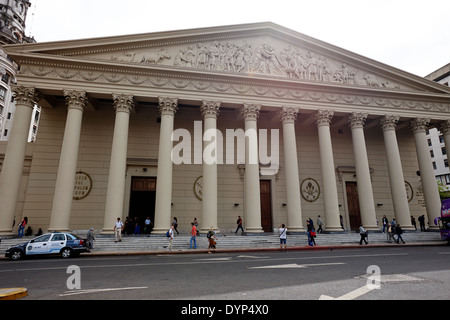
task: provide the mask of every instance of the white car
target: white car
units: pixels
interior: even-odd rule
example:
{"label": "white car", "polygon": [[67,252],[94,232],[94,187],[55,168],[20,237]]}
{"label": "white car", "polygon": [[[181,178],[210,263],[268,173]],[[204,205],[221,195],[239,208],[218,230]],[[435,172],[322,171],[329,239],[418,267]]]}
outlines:
{"label": "white car", "polygon": [[53,233],[48,233],[40,236],[30,241],[9,247],[6,251],[5,256],[10,258],[12,260],[19,260],[27,256],[43,255],[60,254],[63,258],[67,258],[78,255],[83,252],[89,252],[86,242],[87,241],[69,233],[60,233],[57,232]]}

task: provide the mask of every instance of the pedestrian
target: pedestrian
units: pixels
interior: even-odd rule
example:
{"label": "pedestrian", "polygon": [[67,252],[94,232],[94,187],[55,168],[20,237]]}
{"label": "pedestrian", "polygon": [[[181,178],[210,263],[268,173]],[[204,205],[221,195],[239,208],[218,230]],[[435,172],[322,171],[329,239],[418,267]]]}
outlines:
{"label": "pedestrian", "polygon": [[27,230],[25,232],[25,236],[31,236],[33,232],[32,233],[32,229],[31,226],[28,226]]}
{"label": "pedestrian", "polygon": [[[192,226],[191,233],[190,245],[189,249],[197,249],[196,239],[197,233],[198,232],[194,222],[192,222],[191,225]],[[194,243],[194,248],[193,246]]]}
{"label": "pedestrian", "polygon": [[384,214],[383,216],[382,221],[383,227],[383,231],[381,232],[385,233],[388,223],[388,220],[386,216]]}
{"label": "pedestrian", "polygon": [[320,215],[318,215],[317,222],[318,227],[317,232],[322,233],[323,231],[322,227],[323,223]]}
{"label": "pedestrian", "polygon": [[178,225],[177,219],[175,216],[172,222],[172,227],[173,225],[174,229],[177,233],[179,236],[179,233],[177,229]]}
{"label": "pedestrian", "polygon": [[214,231],[213,227],[211,227],[207,234],[208,242],[209,242],[208,249],[209,250],[208,253],[211,253],[211,249],[213,249],[215,252],[216,246],[216,241],[217,239],[215,235],[215,231]]}
{"label": "pedestrian", "polygon": [[312,246],[316,245],[315,241],[315,237],[316,235],[314,227],[309,220],[306,221],[307,225],[307,226],[308,245],[311,246]]}
{"label": "pedestrian", "polygon": [[418,218],[420,226],[420,231],[423,232],[421,231],[426,231],[425,226],[425,218],[423,214],[422,216],[421,216]]}
{"label": "pedestrian", "polygon": [[236,222],[237,224],[237,228],[235,232],[237,235],[238,230],[241,229],[243,234],[244,230],[242,225],[243,223],[241,216],[238,216],[238,218]]}
{"label": "pedestrian", "polygon": [[193,221],[195,228],[196,226],[197,234],[195,235],[199,236],[199,234],[198,225],[199,225],[196,216],[194,219],[194,223]]}
{"label": "pedestrian", "polygon": [[279,226],[279,234],[280,242],[280,251],[282,251],[283,250],[283,246],[284,244],[284,249],[286,252],[287,250],[287,229],[285,226],[285,224],[283,224]]}
{"label": "pedestrian", "polygon": [[405,243],[402,237],[402,234],[403,232],[400,225],[398,224],[396,227],[397,240],[396,243],[399,243],[400,239],[404,245],[404,243]]}
{"label": "pedestrian", "polygon": [[396,241],[395,240],[393,229],[390,223],[388,223],[387,230],[387,239],[388,243],[392,243],[392,240]]}
{"label": "pedestrian", "polygon": [[126,217],[124,229],[124,233],[127,233],[125,234],[130,235],[133,231],[134,230],[133,225],[132,219],[128,217]]}
{"label": "pedestrian", "polygon": [[24,233],[24,231],[25,227],[28,222],[28,217],[24,217],[20,224],[19,225],[18,235],[19,237],[23,237]]}
{"label": "pedestrian", "polygon": [[414,217],[412,215],[411,217],[411,223],[414,227],[416,231],[417,230],[416,221]]}
{"label": "pedestrian", "polygon": [[140,221],[138,217],[135,217],[134,226],[134,234],[137,235],[139,234],[140,236]]}
{"label": "pedestrian", "polygon": [[145,221],[144,222],[144,233],[146,234],[150,234],[151,228],[151,221],[150,217],[147,217]]}
{"label": "pedestrian", "polygon": [[115,237],[115,242],[121,242],[122,240],[121,232],[123,227],[123,223],[120,218],[117,218],[117,220],[114,227]]}
{"label": "pedestrian", "polygon": [[95,241],[95,240],[94,236],[93,231],[95,229],[91,228],[90,229],[88,232],[86,237],[87,245],[89,249],[93,249],[93,241]]}
{"label": "pedestrian", "polygon": [[364,229],[362,225],[360,225],[359,230],[360,236],[360,240],[359,244],[362,245],[363,240],[366,244],[367,246],[368,242],[366,239],[368,235],[368,232]]}
{"label": "pedestrian", "polygon": [[166,250],[167,251],[172,251],[174,235],[174,226],[172,225],[167,234],[168,234],[168,238],[169,244]]}

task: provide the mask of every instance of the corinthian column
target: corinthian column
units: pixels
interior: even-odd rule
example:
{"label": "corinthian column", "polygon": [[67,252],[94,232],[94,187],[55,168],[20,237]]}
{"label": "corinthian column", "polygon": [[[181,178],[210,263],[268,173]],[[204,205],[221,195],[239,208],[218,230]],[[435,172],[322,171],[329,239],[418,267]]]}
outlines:
{"label": "corinthian column", "polygon": [[374,203],[373,192],[368,161],[367,152],[363,128],[368,114],[358,113],[353,113],[350,117],[350,122],[352,133],[353,144],[355,161],[357,178],[357,185],[362,223],[365,229],[370,230],[378,230],[376,222],[376,215]]}
{"label": "corinthian column", "polygon": [[134,110],[133,95],[119,95],[113,94],[114,106],[116,112],[114,133],[110,164],[106,203],[104,221],[103,234],[114,234],[114,224],[118,217],[123,218],[125,183],[126,163],[128,142],[129,122],[130,113]]}
{"label": "corinthian column", "polygon": [[245,104],[242,110],[242,115],[245,121],[245,130],[246,140],[245,149],[246,155],[245,159],[244,192],[245,228],[247,233],[259,233],[263,232],[261,224],[261,209],[259,169],[258,141],[257,126],[257,120],[259,117],[261,106],[259,105]]}
{"label": "corinthian column", "polygon": [[159,145],[157,177],[155,215],[155,220],[154,233],[163,234],[167,232],[171,224],[172,183],[173,171],[173,165],[171,156],[173,147],[172,136],[174,128],[174,117],[178,109],[178,99],[174,98],[159,98],[159,108],[161,116],[161,121]]}
{"label": "corinthian column", "polygon": [[425,118],[416,118],[411,123],[411,128],[414,134],[416,149],[419,165],[421,180],[425,201],[430,229],[438,228],[433,223],[435,218],[440,216],[441,202],[433,167],[426,136],[426,129],[431,119]]}
{"label": "corinthian column", "polygon": [[13,90],[15,95],[16,107],[16,112],[9,142],[7,146],[6,153],[0,177],[0,235],[12,235],[12,227],[17,204],[22,176],[24,162],[28,136],[33,108],[36,100],[36,93],[34,88],[14,87]]}
{"label": "corinthian column", "polygon": [[299,110],[298,108],[292,107],[283,107],[280,114],[283,126],[283,137],[286,173],[286,185],[287,215],[287,227],[290,232],[299,232],[304,231],[302,223],[302,212],[301,208],[299,175],[298,164],[297,146],[296,142],[295,123]]}
{"label": "corinthian column", "polygon": [[78,156],[82,119],[83,113],[87,104],[86,92],[72,91],[65,90],[64,93],[68,109],[66,124],[57,176],[52,210],[51,215],[49,231],[69,231],[71,211],[75,181],[76,169]]}
{"label": "corinthian column", "polygon": [[316,123],[318,127],[319,143],[320,152],[323,187],[325,218],[325,229],[328,231],[344,231],[340,225],[340,221],[338,198],[333,150],[332,145],[330,129],[330,124],[334,115],[334,111],[324,110],[319,110],[316,115]]}
{"label": "corinthian column", "polygon": [[216,101],[203,101],[203,102],[200,108],[204,122],[204,128],[205,132],[204,139],[203,170],[203,185],[202,212],[201,231],[206,233],[211,227],[218,229],[217,221],[218,199],[217,159],[219,152],[218,148],[222,146],[217,143],[217,119],[221,103]]}
{"label": "corinthian column", "polygon": [[413,225],[412,227],[409,207],[405,185],[403,171],[396,134],[396,127],[399,117],[391,115],[386,115],[381,119],[381,124],[383,131],[386,150],[387,160],[394,211],[397,223],[401,225],[404,230],[414,230]]}

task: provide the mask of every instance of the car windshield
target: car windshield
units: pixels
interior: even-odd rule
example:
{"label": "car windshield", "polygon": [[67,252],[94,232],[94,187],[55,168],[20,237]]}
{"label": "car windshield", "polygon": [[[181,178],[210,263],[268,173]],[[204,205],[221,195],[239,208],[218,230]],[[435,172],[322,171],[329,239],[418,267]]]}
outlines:
{"label": "car windshield", "polygon": [[77,236],[70,234],[66,234],[68,240],[73,240],[82,239]]}
{"label": "car windshield", "polygon": [[36,242],[45,242],[49,241],[49,240],[51,236],[51,234],[47,234],[43,235],[34,239],[33,241]]}

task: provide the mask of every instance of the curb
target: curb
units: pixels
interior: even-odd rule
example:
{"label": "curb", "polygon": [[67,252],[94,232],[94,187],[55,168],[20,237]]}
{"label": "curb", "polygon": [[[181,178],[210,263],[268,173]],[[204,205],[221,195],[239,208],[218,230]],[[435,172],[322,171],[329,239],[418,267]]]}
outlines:
{"label": "curb", "polygon": [[[434,242],[427,242],[425,243],[390,244],[375,244],[361,245],[357,244],[339,245],[318,245],[313,247],[307,246],[296,246],[288,247],[287,251],[329,251],[343,249],[379,248],[406,247],[415,247],[438,246],[446,246],[448,243]],[[151,250],[147,251],[144,250],[140,251],[130,251],[126,252],[122,251],[107,251],[91,252],[83,255],[96,256],[120,256],[143,255],[168,255],[183,254],[187,255],[192,254],[208,254],[208,249],[202,249],[185,249],[176,251],[176,250],[169,252],[164,250],[158,251]],[[233,248],[217,249],[211,253],[237,253],[241,252],[245,253],[252,252],[279,252],[281,251],[279,247],[262,247],[260,248]]]}
{"label": "curb", "polygon": [[27,288],[9,288],[5,289],[0,289],[0,300],[15,300],[20,299],[28,295],[28,291]]}

